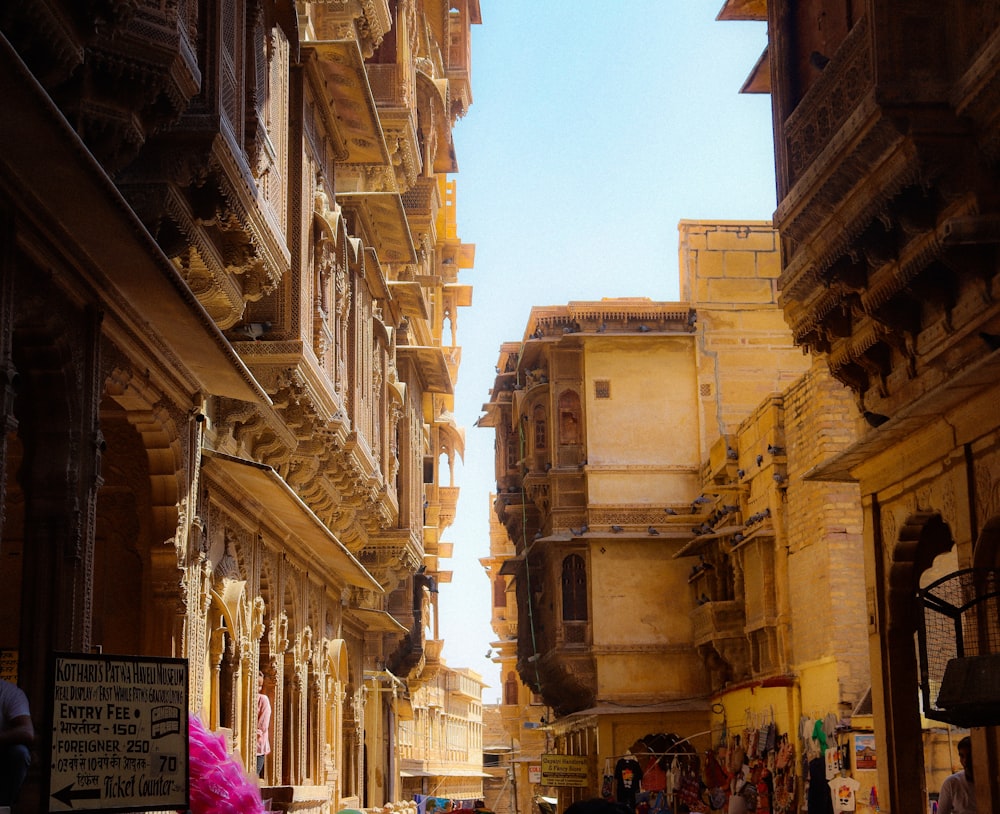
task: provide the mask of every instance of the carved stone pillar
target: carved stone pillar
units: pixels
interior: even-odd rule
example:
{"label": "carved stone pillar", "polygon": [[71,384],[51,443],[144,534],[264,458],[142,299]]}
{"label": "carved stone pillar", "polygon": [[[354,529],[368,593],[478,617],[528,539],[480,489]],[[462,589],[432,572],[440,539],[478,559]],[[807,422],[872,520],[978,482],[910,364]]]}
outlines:
{"label": "carved stone pillar", "polygon": [[287,674],[284,669],[286,652],[288,648],[287,628],[288,623],[286,614],[283,610],[271,623],[269,631],[269,659],[266,678],[271,677],[274,689],[272,708],[272,771],[271,780],[273,784],[279,784],[285,775],[285,744],[286,718],[285,684]]}
{"label": "carved stone pillar", "polygon": [[180,654],[189,661],[189,709],[194,712],[201,712],[205,707],[205,686],[203,680],[203,670],[208,658],[207,652],[209,623],[208,614],[211,602],[210,587],[210,573],[203,553],[183,573],[183,587],[185,596],[183,626]]}
{"label": "carved stone pillar", "polygon": [[213,608],[210,624],[209,646],[208,653],[210,674],[209,687],[209,716],[208,727],[213,731],[218,730],[221,725],[221,676],[222,662],[225,655],[225,649],[226,640],[223,620]]}

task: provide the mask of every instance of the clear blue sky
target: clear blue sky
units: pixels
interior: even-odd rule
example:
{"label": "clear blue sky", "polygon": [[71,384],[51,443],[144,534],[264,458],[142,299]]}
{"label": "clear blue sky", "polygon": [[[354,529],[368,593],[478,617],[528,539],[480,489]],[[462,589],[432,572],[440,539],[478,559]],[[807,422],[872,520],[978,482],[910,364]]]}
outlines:
{"label": "clear blue sky", "polygon": [[675,302],[678,298],[678,222],[683,219],[763,220],[773,216],[775,197],[769,97],[738,92],[767,43],[764,23],[715,21],[724,0],[481,0],[483,24],[473,28],[473,107],[456,126],[458,235],[476,245],[476,268],[464,272],[460,281],[474,286],[473,305],[458,314],[458,340],[463,350],[455,413],[467,437],[464,465],[456,465],[456,483],[461,489],[456,519],[443,538],[455,544],[453,560],[440,563],[454,572],[454,582],[440,586],[440,627],[447,664],[477,670],[489,683],[483,702],[494,703],[499,699],[499,670],[484,657],[494,636],[490,626],[490,585],[478,559],[488,554],[489,495],[495,488],[492,430],[473,427],[492,384],[500,343],[521,338],[531,307],[630,295]]}

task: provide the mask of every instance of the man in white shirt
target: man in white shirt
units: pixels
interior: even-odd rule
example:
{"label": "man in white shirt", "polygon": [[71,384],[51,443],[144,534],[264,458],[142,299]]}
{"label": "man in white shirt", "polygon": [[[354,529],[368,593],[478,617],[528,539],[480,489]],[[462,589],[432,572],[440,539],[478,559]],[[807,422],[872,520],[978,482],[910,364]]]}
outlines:
{"label": "man in white shirt", "polygon": [[23,691],[13,683],[0,679],[0,806],[10,807],[16,800],[30,764],[30,748],[34,740],[34,731],[27,698]]}
{"label": "man in white shirt", "polygon": [[960,761],[963,769],[947,777],[942,784],[938,802],[938,814],[976,814],[976,802],[973,781],[973,770],[971,750],[971,738],[967,736],[960,740],[957,747]]}

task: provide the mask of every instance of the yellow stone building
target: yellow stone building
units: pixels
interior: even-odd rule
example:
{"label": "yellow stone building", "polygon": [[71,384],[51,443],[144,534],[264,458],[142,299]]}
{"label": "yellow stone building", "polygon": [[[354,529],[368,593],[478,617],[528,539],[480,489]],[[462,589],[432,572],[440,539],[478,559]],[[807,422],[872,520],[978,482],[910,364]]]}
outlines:
{"label": "yellow stone building", "polygon": [[[474,249],[457,235],[453,127],[472,102],[470,29],[481,20],[478,0],[392,0],[388,2],[201,2],[81,4],[54,0],[6,7],[0,17],[0,81],[6,114],[0,118],[0,359],[4,432],[0,448],[1,650],[35,713],[39,752],[22,795],[24,810],[49,810],[49,671],[52,652],[182,659],[188,665],[187,706],[227,740],[245,766],[255,764],[256,672],[262,671],[273,714],[262,785],[274,808],[321,812],[400,801],[403,792],[395,747],[410,698],[438,676],[437,585],[449,579],[442,533],[453,519],[459,489],[450,476],[464,441],[451,409],[461,350],[457,343],[458,311],[472,300],[459,274],[473,265]],[[473,715],[476,680],[465,675],[462,689]]]}
{"label": "yellow stone building", "polygon": [[780,260],[771,224],[687,221],[680,225],[681,302],[626,299],[533,308],[521,342],[502,345],[495,384],[479,424],[495,430],[497,487],[494,509],[507,539],[496,533],[487,565],[494,583],[494,623],[500,662],[508,681],[514,668],[526,688],[503,698],[512,733],[534,712],[525,703],[534,691],[552,711],[550,751],[586,757],[588,784],[559,790],[560,804],[599,793],[601,777],[647,735],[670,734],[679,742],[671,751],[706,751],[765,715],[797,742],[801,716],[847,718],[868,689],[860,510],[855,486],[816,484],[803,478],[816,463],[852,441],[852,405],[838,384],[794,347],[776,300]]}
{"label": "yellow stone building", "polygon": [[501,748],[496,752],[503,757],[503,781],[498,800],[487,800],[487,805],[498,814],[533,814],[537,811],[536,797],[553,795],[553,789],[542,787],[537,773],[540,768],[541,755],[546,751],[549,743],[551,709],[546,706],[541,694],[530,689],[517,675],[518,606],[516,594],[508,577],[510,570],[506,563],[516,561],[516,549],[493,507],[498,496],[491,494],[489,516],[490,556],[480,559],[491,585],[491,626],[497,638],[491,644],[492,659],[499,667],[501,698],[494,710],[497,718],[497,728],[502,734],[493,745]]}
{"label": "yellow stone building", "polygon": [[483,796],[483,758],[484,732],[482,690],[486,685],[481,676],[468,668],[453,669],[442,663],[434,675],[411,694],[412,718],[400,724],[398,745],[395,751],[403,781],[403,798],[410,800],[419,795],[445,798],[455,801],[467,801],[466,808]]}
{"label": "yellow stone building", "polygon": [[729,0],[719,18],[767,20],[768,45],[745,88],[772,94],[778,204],[774,221],[782,243],[781,304],[796,343],[819,358],[852,395],[859,412],[855,441],[815,469],[812,477],[857,484],[864,512],[866,628],[872,667],[872,711],[878,755],[877,777],[881,811],[925,811],[941,776],[925,781],[931,767],[955,760],[929,761],[915,748],[928,718],[940,727],[972,727],[978,811],[1000,809],[1000,697],[995,680],[998,652],[996,591],[998,494],[997,341],[1000,325],[997,302],[997,163],[1000,20],[995,3]]}

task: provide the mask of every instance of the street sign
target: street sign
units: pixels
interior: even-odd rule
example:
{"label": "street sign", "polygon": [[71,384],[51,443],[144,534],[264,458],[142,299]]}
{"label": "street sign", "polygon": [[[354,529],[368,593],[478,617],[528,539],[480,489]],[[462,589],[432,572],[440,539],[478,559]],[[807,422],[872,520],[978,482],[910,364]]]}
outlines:
{"label": "street sign", "polygon": [[589,785],[588,756],[552,754],[541,754],[541,785],[564,787],[585,787]]}
{"label": "street sign", "polygon": [[188,675],[186,660],[95,654],[57,654],[54,659],[49,800],[49,812],[91,809],[106,811],[186,810],[188,806]]}

